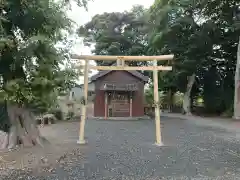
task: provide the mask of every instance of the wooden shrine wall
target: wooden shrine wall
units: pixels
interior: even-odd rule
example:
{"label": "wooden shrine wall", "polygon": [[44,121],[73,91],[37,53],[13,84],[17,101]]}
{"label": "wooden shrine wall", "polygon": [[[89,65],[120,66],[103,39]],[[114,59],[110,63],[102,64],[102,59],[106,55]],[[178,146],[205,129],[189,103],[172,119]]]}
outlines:
{"label": "wooden shrine wall", "polygon": [[143,116],[144,114],[144,84],[142,81],[131,74],[125,71],[114,71],[98,79],[95,83],[95,93],[96,93],[94,105],[94,116],[97,117],[104,117],[105,109],[104,103],[105,99],[103,90],[100,90],[102,84],[105,83],[124,83],[129,84],[134,83],[138,83],[138,87],[139,87],[138,91],[135,91],[133,99],[133,103],[132,116],[135,117]]}

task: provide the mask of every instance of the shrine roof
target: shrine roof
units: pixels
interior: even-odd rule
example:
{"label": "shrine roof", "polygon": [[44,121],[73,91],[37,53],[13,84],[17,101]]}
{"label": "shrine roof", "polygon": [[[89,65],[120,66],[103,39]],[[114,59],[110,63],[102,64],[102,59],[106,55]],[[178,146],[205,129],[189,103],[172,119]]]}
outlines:
{"label": "shrine roof", "polygon": [[[131,74],[141,80],[145,82],[148,82],[149,79],[150,78],[137,71],[125,71]],[[100,78],[106,75],[111,72],[113,71],[111,70],[102,70],[104,71],[99,71],[95,76],[94,74],[91,78],[90,77],[91,81],[95,81]],[[113,64],[113,65],[117,65],[115,64],[117,63]]]}

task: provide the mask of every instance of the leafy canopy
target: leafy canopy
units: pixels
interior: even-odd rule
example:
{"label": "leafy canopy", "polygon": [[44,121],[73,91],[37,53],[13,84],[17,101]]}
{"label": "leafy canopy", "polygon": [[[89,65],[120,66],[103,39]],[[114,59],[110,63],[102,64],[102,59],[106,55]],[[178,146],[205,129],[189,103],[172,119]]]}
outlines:
{"label": "leafy canopy", "polygon": [[[162,54],[173,53],[175,56],[172,72],[165,73],[161,73],[164,81],[160,81],[160,87],[167,89],[174,87],[174,89],[184,92],[186,88],[188,76],[195,73],[196,75],[195,91],[203,96],[206,108],[208,110],[211,106],[214,110],[219,109],[223,109],[231,106],[233,100],[234,80],[234,74],[235,68],[237,47],[239,35],[239,22],[234,19],[233,14],[238,2],[233,0],[218,0],[208,1],[182,0],[178,1],[174,0],[169,1],[165,0],[156,0],[150,10],[151,21],[154,27],[149,46],[158,51]],[[215,102],[216,107],[212,106],[212,102]]]}
{"label": "leafy canopy", "polygon": [[[79,36],[84,38],[85,45],[94,45],[93,53],[99,55],[145,55],[146,53],[148,42],[147,44],[148,21],[149,17],[147,11],[144,7],[139,5],[140,6],[134,6],[131,11],[127,12],[116,12],[100,14],[95,15],[88,23],[78,29]],[[101,61],[97,61],[98,64],[105,64]],[[112,62],[107,62],[108,64]]]}
{"label": "leafy canopy", "polygon": [[[72,33],[71,30],[72,21],[66,15],[66,11],[70,2],[62,0],[57,1],[53,0],[4,0],[0,2],[0,75],[1,79],[0,96],[0,100],[2,101],[6,100],[11,103],[16,103],[20,105],[26,105],[48,107],[51,103],[53,97],[60,92],[64,91],[69,88],[74,84],[77,73],[73,71],[71,66],[63,67],[69,59],[68,56],[69,46],[61,47],[56,46],[57,43],[68,44],[67,35],[68,33]],[[80,1],[78,0],[79,5],[86,5],[86,0]]]}

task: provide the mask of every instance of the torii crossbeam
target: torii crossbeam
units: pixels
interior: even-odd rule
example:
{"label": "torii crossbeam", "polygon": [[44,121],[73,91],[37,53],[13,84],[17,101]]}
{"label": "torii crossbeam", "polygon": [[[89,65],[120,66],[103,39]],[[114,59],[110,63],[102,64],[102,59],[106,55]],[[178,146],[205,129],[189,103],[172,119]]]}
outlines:
{"label": "torii crossbeam", "polygon": [[[154,92],[155,112],[155,118],[156,140],[156,145],[162,145],[161,129],[160,120],[160,108],[159,103],[158,82],[158,72],[159,70],[168,71],[172,70],[172,66],[158,66],[156,61],[171,60],[174,58],[174,55],[149,56],[110,56],[88,55],[72,55],[71,57],[72,59],[85,60],[84,71],[84,102],[82,108],[82,115],[80,123],[79,138],[78,143],[81,144],[85,144],[84,132],[85,128],[86,113],[86,109],[88,93],[88,73],[89,69],[102,70],[149,70],[153,71],[154,87]],[[112,61],[117,61],[117,66],[90,66],[89,64],[89,60],[93,60]],[[125,61],[152,61],[154,62],[153,66],[143,66],[139,67],[125,66]]]}

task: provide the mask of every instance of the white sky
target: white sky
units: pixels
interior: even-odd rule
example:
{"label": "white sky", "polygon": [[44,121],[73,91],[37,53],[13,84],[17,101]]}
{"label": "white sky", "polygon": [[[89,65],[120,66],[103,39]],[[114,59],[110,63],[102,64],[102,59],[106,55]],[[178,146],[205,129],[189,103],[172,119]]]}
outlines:
{"label": "white sky", "polygon": [[[85,24],[90,21],[93,16],[97,14],[101,14],[105,12],[121,12],[130,10],[134,5],[142,5],[147,8],[151,6],[154,2],[154,0],[91,0],[88,4],[88,11],[87,11],[83,8],[79,7],[75,4],[73,2],[72,6],[72,10],[68,12],[68,16],[75,22],[76,22],[76,26],[75,28]],[[79,37],[75,36],[70,38],[75,41],[75,45],[72,49],[74,53],[79,54],[83,54],[87,55],[91,54],[91,49],[88,47],[84,47],[82,41]],[[82,78],[80,78],[80,82],[82,82]]]}

